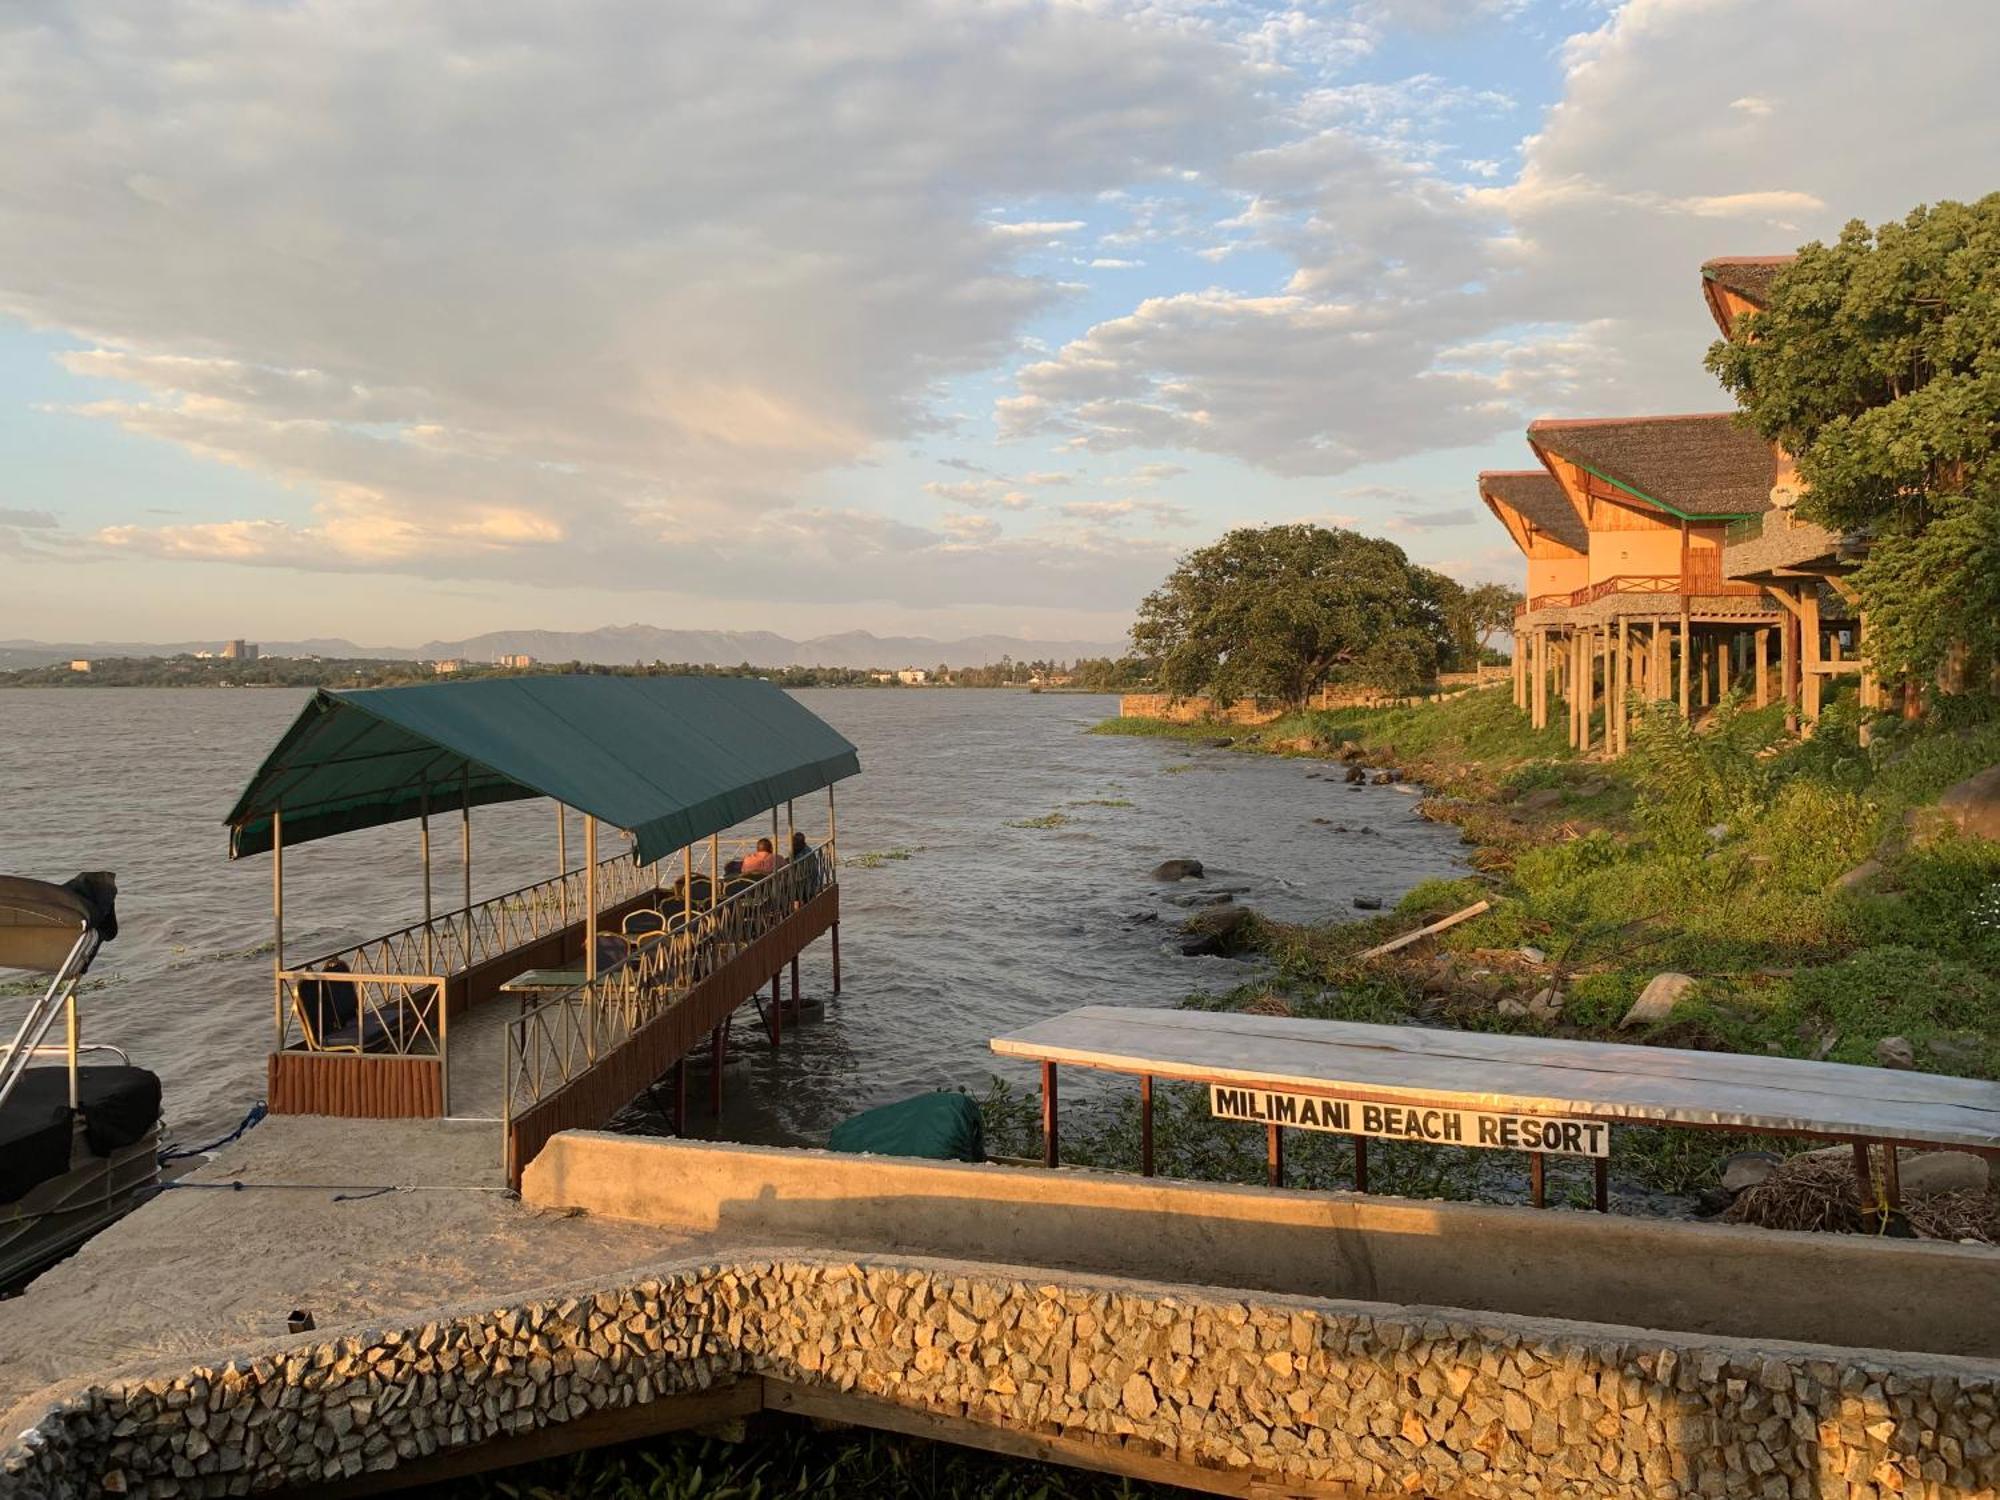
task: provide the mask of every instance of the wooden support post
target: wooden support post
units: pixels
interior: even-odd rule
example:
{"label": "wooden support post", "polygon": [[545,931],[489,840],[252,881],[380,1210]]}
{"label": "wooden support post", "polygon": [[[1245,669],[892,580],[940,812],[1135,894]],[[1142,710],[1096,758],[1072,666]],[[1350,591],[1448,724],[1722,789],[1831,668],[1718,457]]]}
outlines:
{"label": "wooden support post", "polygon": [[830,946],[832,978],[831,990],[833,995],[838,996],[841,992],[841,969],[839,939],[839,923],[831,924],[830,933]]}
{"label": "wooden support post", "polygon": [[782,1044],[782,1007],[780,989],[780,973],[774,973],[770,980],[770,1023],[769,1034],[773,1048]]}
{"label": "wooden support post", "polygon": [[795,954],[790,961],[790,1001],[795,1013],[800,1012],[801,1002],[800,965],[799,956]]}
{"label": "wooden support post", "polygon": [[1152,1075],[1147,1074],[1140,1077],[1141,1149],[1141,1175],[1147,1177],[1154,1175],[1154,1081]]}
{"label": "wooden support post", "polygon": [[726,1056],[726,1036],[727,1020],[714,1027],[711,1036],[711,1105],[714,1116],[720,1121],[723,1111],[724,1089],[723,1079]]}
{"label": "wooden support post", "polygon": [[273,974],[274,992],[274,1050],[283,1050],[285,1017],[284,982],[280,976],[285,967],[284,948],[283,875],[283,822],[281,809],[273,809],[272,816],[273,884],[272,889],[274,948]]}
{"label": "wooden support post", "polygon": [[1368,1168],[1367,1137],[1356,1136],[1352,1138],[1354,1157],[1354,1186],[1357,1193],[1366,1193],[1368,1189]]}
{"label": "wooden support post", "polygon": [[1044,1167],[1055,1168],[1059,1163],[1058,1114],[1058,1087],[1057,1064],[1044,1061],[1042,1065],[1042,1102],[1044,1145]]}
{"label": "wooden support post", "polygon": [[1899,1166],[1897,1148],[1893,1142],[1886,1141],[1881,1144],[1883,1163],[1883,1203],[1887,1209],[1900,1209],[1902,1201],[1900,1189]]}
{"label": "wooden support post", "polygon": [[587,982],[594,981],[597,976],[597,952],[596,933],[597,911],[597,821],[594,816],[585,814],[585,856],[586,862],[584,932],[583,936],[585,967]]}
{"label": "wooden support post", "polygon": [[1715,690],[1715,702],[1720,703],[1728,694],[1732,681],[1730,669],[1730,640],[1726,636],[1716,643],[1714,650]]}
{"label": "wooden support post", "polygon": [[1281,1188],[1284,1184],[1284,1159],[1281,1127],[1274,1123],[1267,1126],[1267,1175],[1268,1185],[1273,1188]]}
{"label": "wooden support post", "polygon": [[1857,1200],[1860,1210],[1865,1214],[1872,1211],[1875,1206],[1874,1184],[1867,1143],[1857,1140],[1852,1143],[1853,1162],[1857,1187]]}
{"label": "wooden support post", "polygon": [[1678,670],[1678,699],[1680,712],[1684,719],[1691,715],[1691,675],[1693,647],[1690,618],[1687,597],[1682,595],[1678,636],[1679,653]]}
{"label": "wooden support post", "polygon": [[1593,1199],[1596,1212],[1608,1212],[1608,1158],[1596,1156],[1593,1160]]}
{"label": "wooden support post", "polygon": [[1530,1181],[1532,1205],[1538,1209],[1546,1207],[1545,1178],[1545,1155],[1540,1152],[1530,1153]]}
{"label": "wooden support post", "polygon": [[1756,631],[1754,635],[1754,655],[1753,686],[1755,706],[1761,709],[1769,704],[1769,666],[1771,630],[1767,627]]}
{"label": "wooden support post", "polygon": [[1622,756],[1626,748],[1626,703],[1628,691],[1627,672],[1628,627],[1624,615],[1617,615],[1607,639],[1610,650],[1610,679],[1607,686],[1606,721],[1606,752],[1613,757]]}
{"label": "wooden support post", "polygon": [[1801,672],[1801,718],[1809,731],[1820,715],[1824,679],[1821,673],[1821,628],[1819,599],[1817,587],[1809,583],[1800,588]]}
{"label": "wooden support post", "polygon": [[676,1136],[686,1137],[687,1103],[687,1072],[686,1059],[684,1054],[673,1066],[673,1109],[672,1124]]}

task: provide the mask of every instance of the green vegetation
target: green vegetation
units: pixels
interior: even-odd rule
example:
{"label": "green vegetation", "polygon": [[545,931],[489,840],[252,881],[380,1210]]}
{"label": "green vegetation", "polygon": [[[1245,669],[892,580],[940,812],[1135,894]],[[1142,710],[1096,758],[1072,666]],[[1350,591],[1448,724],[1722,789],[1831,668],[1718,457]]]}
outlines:
{"label": "green vegetation", "polygon": [[1943,202],[1876,229],[1852,221],[1832,246],[1811,242],[1773,281],[1768,308],[1746,317],[1736,339],[1712,346],[1707,364],[1737,396],[1751,425],[1795,457],[1804,486],[1797,513],[1840,531],[1866,530],[1871,536],[1866,559],[1850,578],[1867,619],[1868,650],[1879,674],[1928,678],[1942,671],[1957,691],[1967,666],[1992,665],[2000,654],[2000,423],[2000,304],[1991,291],[2000,273],[2000,192],[1970,204]]}
{"label": "green vegetation", "polygon": [[794,1495],[865,1494],[881,1500],[1158,1500],[1190,1493],[1173,1487],[1137,1483],[1088,1471],[1006,1458],[944,1444],[849,1429],[820,1431],[803,1421],[764,1416],[737,1439],[690,1434],[586,1452],[436,1486],[432,1492],[444,1500],[777,1500]]}
{"label": "green vegetation", "polygon": [[887,863],[908,861],[915,853],[922,853],[922,845],[915,848],[898,847],[886,850],[866,852],[855,856],[843,857],[842,863],[846,868],[875,869]]}
{"label": "green vegetation", "polygon": [[1351,681],[1401,693],[1413,691],[1455,661],[1477,652],[1480,633],[1467,594],[1454,581],[1412,564],[1395,544],[1349,531],[1296,524],[1233,530],[1216,543],[1190,552],[1140,606],[1131,637],[1142,654],[1158,660],[1160,685],[1179,696],[1205,695],[1224,705],[1245,698],[1300,707],[1329,680]]}
{"label": "green vegetation", "polygon": [[1054,811],[1039,817],[1010,821],[1007,826],[1026,829],[1051,829],[1064,826],[1073,821],[1068,815],[1060,811]]}
{"label": "green vegetation", "polygon": [[1130,808],[1135,805],[1131,800],[1120,798],[1092,798],[1071,801],[1068,805],[1076,807]]}
{"label": "green vegetation", "polygon": [[[1884,722],[1864,750],[1839,709],[1804,743],[1784,740],[1779,710],[1746,711],[1732,700],[1692,727],[1668,706],[1644,714],[1623,761],[1581,762],[1554,731],[1532,732],[1502,686],[1415,708],[1302,713],[1232,735],[1234,751],[1335,756],[1370,766],[1396,764],[1431,790],[1421,810],[1463,829],[1477,875],[1419,885],[1390,917],[1310,926],[1259,923],[1255,940],[1270,971],[1229,994],[1193,996],[1191,1006],[1639,1042],[1874,1064],[1882,1038],[1906,1038],[1918,1069],[2000,1079],[2000,845],[1957,837],[1912,841],[1905,814],[2000,758],[2000,707],[1959,702],[1949,724]],[[1252,1183],[1264,1172],[1261,1136],[1209,1120],[1197,1090],[1182,1099],[1163,1089],[1157,1138],[1163,1172]],[[1503,1196],[1520,1188],[1488,1154],[1374,1142],[1370,1178],[1386,1190],[1442,1196]],[[1621,1130],[1613,1169],[1623,1181],[1674,1194],[1713,1182],[1717,1160],[1748,1141],[1690,1131]],[[1065,1119],[1065,1158],[1127,1168],[1136,1157],[1136,1108],[1128,1101]],[[1288,1179],[1303,1185],[1341,1186],[1352,1167],[1346,1143],[1303,1133],[1288,1149]],[[1364,966],[1354,956],[1375,941],[1486,898],[1495,909],[1415,948]],[[1697,981],[1666,1022],[1624,1031],[1618,1025],[1648,979],[1669,970]],[[1097,732],[1207,739],[1218,729],[1115,719]],[[993,1140],[1039,1126],[992,1102]],[[1564,997],[1559,1015],[1539,1020],[1521,1003],[1551,987]],[[1574,1196],[1586,1192],[1588,1173],[1566,1164],[1554,1180]],[[1876,879],[1848,885],[1839,878],[1869,858],[1880,862]]]}

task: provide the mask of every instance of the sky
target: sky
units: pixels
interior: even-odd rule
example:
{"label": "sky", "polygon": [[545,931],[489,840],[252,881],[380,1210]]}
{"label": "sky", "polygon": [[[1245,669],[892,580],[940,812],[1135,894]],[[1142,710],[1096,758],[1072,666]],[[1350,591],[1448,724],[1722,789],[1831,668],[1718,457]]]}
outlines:
{"label": "sky", "polygon": [[656,626],[1114,640],[1177,556],[1235,526],[1314,519],[1385,536],[1462,581],[1519,581],[1519,559],[1474,492],[1479,468],[1523,466],[1531,418],[1719,409],[1697,267],[1711,255],[1773,253],[1932,201],[2000,189],[2000,7],[1983,0],[1367,0],[1264,6],[1245,0],[673,5],[651,0],[16,0],[0,12],[0,640],[332,637],[399,645],[509,627]]}

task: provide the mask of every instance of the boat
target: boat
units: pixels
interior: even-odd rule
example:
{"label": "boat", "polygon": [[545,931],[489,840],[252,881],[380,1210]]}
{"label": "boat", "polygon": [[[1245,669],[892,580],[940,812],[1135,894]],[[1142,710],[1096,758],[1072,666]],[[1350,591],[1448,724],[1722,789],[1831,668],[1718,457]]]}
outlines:
{"label": "boat", "polygon": [[[88,872],[62,884],[0,875],[0,971],[23,970],[48,979],[29,983],[27,1012],[0,1058],[0,1289],[18,1286],[153,1194],[159,1179],[160,1082],[156,1074],[133,1065],[122,1048],[82,1042],[77,988],[102,946],[117,936],[115,876]],[[47,1041],[58,1020],[64,1022],[61,1042]]]}

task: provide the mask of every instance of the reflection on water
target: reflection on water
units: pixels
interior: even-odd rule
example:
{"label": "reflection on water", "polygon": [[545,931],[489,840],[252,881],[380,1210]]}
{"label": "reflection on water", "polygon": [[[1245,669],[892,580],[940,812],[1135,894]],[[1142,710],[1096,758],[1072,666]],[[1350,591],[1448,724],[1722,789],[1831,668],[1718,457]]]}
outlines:
{"label": "reflection on water", "polygon": [[[1456,832],[1416,818],[1407,790],[1346,787],[1316,764],[1081,733],[1117,708],[1114,698],[971,691],[811,690],[797,696],[860,746],[863,775],[838,789],[844,993],[772,1049],[738,1018],[739,1063],[729,1069],[729,1112],[717,1130],[697,1093],[690,1129],[752,1140],[815,1140],[847,1113],[933,1086],[979,1086],[990,1072],[1028,1079],[987,1052],[990,1036],[1081,1003],[1162,1004],[1243,978],[1241,963],[1180,957],[1166,942],[1194,886],[1163,887],[1148,877],[1159,860],[1187,854],[1207,864],[1206,884],[1282,919],[1343,915],[1357,893],[1393,898],[1418,881],[1455,868]],[[185,1140],[221,1133],[259,1096],[271,1032],[269,858],[228,862],[222,817],[307,695],[292,691],[52,689],[0,692],[0,871],[60,880],[86,867],[118,871],[122,935],[100,958],[85,1013],[86,1038],[117,1042],[164,1076],[171,1133]],[[415,829],[407,825],[347,835],[287,853],[286,952],[296,960],[415,920],[423,901]],[[545,801],[474,812],[475,899],[555,873],[555,816]],[[438,909],[461,891],[457,829],[450,817],[434,837]],[[807,997],[826,998],[831,973],[822,942],[804,965]],[[801,826],[823,832],[824,798],[799,804]]]}

